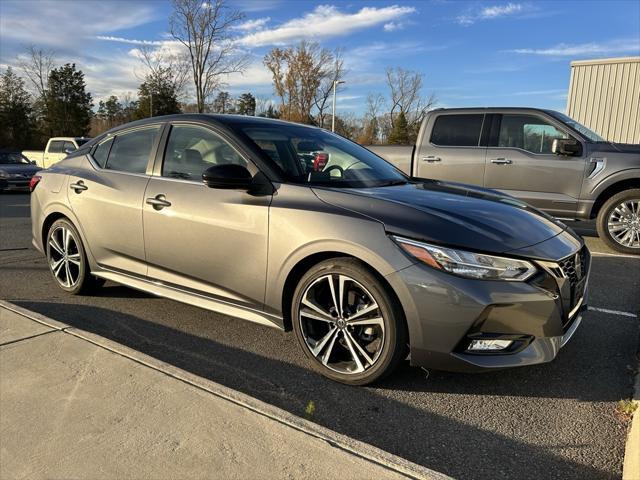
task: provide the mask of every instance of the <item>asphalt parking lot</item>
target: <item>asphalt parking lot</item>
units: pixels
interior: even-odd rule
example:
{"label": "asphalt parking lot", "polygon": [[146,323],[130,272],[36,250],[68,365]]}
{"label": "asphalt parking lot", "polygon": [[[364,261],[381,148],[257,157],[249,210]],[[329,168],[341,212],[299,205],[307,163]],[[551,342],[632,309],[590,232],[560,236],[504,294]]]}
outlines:
{"label": "asphalt parking lot", "polygon": [[336,384],[310,371],[294,336],[108,283],[96,297],[70,297],[57,288],[41,255],[30,247],[29,195],[25,194],[4,194],[0,196],[0,297],[58,320],[108,338],[190,372],[235,389],[304,417],[309,402],[315,405],[312,421],[443,473],[459,478],[620,478],[627,425],[615,412],[618,400],[630,397],[639,341],[640,285],[640,257],[616,256],[599,241],[591,224],[578,224],[576,230],[584,236],[594,255],[590,288],[590,307],[580,329],[554,362],[540,366],[476,375],[429,372],[404,364],[393,377],[374,387],[354,388]]}

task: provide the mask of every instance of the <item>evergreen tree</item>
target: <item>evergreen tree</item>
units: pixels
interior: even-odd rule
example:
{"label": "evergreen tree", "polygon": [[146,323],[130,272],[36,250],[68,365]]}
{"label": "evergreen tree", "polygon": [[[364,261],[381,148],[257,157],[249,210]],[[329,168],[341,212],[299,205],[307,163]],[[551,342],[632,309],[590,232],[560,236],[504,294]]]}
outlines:
{"label": "evergreen tree", "polygon": [[255,116],[256,108],[256,100],[254,96],[250,93],[243,93],[239,98],[237,102],[237,113],[243,115]]}
{"label": "evergreen tree", "polygon": [[392,130],[389,135],[388,140],[388,144],[395,144],[406,145],[410,144],[409,132],[409,128],[407,120],[405,114],[401,111],[396,119]]}
{"label": "evergreen tree", "polygon": [[92,113],[92,101],[91,94],[86,91],[83,71],[76,70],[75,64],[67,64],[51,71],[45,96],[46,109],[45,114],[45,125],[52,136],[84,136],[89,133]]}
{"label": "evergreen tree", "polygon": [[121,123],[122,123],[123,107],[116,96],[112,95],[105,101],[100,100],[97,112],[97,116],[99,120],[103,121],[107,128],[111,128]]}
{"label": "evergreen tree", "polygon": [[144,82],[139,86],[137,107],[136,112],[136,118],[146,118],[152,116],[168,115],[170,114],[181,113],[180,106],[177,97],[177,92],[175,83],[172,78],[168,69],[161,68],[156,72],[147,76]]}
{"label": "evergreen tree", "polygon": [[277,109],[271,104],[270,103],[266,110],[258,115],[260,117],[278,119],[280,118],[280,111]]}
{"label": "evergreen tree", "polygon": [[21,149],[28,147],[31,143],[34,130],[34,126],[33,111],[31,106],[30,97],[24,86],[24,82],[9,66],[4,73],[0,76],[0,148]]}

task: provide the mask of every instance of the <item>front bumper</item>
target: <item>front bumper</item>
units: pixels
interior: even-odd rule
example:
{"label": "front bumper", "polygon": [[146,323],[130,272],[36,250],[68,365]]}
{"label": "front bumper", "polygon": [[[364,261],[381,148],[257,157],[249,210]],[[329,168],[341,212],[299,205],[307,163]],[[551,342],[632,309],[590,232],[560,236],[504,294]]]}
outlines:
{"label": "front bumper", "polygon": [[[561,270],[555,270],[552,262],[537,262],[539,272],[526,282],[486,281],[461,278],[418,264],[406,268],[387,277],[402,303],[409,328],[412,365],[451,371],[479,371],[544,363],[552,360],[573,335],[579,326],[588,303],[588,276],[590,268],[590,256],[586,247],[582,247],[583,255],[579,275],[565,275]],[[513,341],[512,345],[503,351],[480,352],[468,350],[473,339],[503,339]]]}

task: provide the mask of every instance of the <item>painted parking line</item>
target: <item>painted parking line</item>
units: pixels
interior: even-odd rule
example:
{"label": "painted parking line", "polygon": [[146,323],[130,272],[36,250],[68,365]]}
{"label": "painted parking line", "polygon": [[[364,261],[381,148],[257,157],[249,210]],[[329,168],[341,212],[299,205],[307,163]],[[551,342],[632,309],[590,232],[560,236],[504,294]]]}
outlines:
{"label": "painted parking line", "polygon": [[639,318],[636,314],[629,312],[614,310],[603,308],[589,306],[587,310],[610,314],[628,317],[633,318]]}
{"label": "painted parking line", "polygon": [[617,257],[635,259],[640,259],[640,255],[619,254],[608,253],[604,252],[597,252],[591,251],[593,252],[590,252],[592,256],[602,256]]}

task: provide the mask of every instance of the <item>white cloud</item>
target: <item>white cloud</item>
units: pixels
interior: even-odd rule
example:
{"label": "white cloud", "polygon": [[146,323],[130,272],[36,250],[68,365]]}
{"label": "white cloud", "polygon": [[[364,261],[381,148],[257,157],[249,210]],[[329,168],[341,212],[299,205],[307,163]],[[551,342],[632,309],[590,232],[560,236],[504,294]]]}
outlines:
{"label": "white cloud", "polygon": [[387,7],[365,7],[354,13],[345,13],[330,5],[320,5],[302,17],[290,20],[277,27],[252,33],[239,39],[239,44],[250,47],[256,47],[270,45],[282,45],[306,38],[312,38],[316,39],[348,35],[356,31],[395,20],[415,11],[413,7],[395,5]]}
{"label": "white cloud", "polygon": [[271,20],[270,17],[263,17],[265,18],[260,18],[246,21],[240,24],[233,27],[233,29],[238,30],[245,31],[256,30],[260,30]]}
{"label": "white cloud", "polygon": [[121,43],[137,45],[162,46],[165,42],[164,41],[148,40],[130,39],[121,37],[111,36],[105,36],[99,35],[94,38],[99,40],[106,41]]}
{"label": "white cloud", "polygon": [[383,30],[387,32],[392,32],[403,28],[403,24],[399,22],[389,22],[385,24],[384,23]]}
{"label": "white cloud", "polygon": [[524,48],[509,50],[507,51],[512,53],[553,57],[563,57],[568,56],[573,57],[593,55],[612,54],[631,53],[640,54],[640,39],[636,38],[634,39],[616,40],[603,43],[597,43],[593,42],[580,44],[569,44],[563,43],[547,48]]}
{"label": "white cloud", "polygon": [[515,14],[520,13],[526,10],[526,6],[524,4],[516,3],[510,3],[503,5],[490,6],[458,16],[456,20],[460,25],[467,26],[471,25],[478,21],[496,19],[502,17],[511,16]]}

